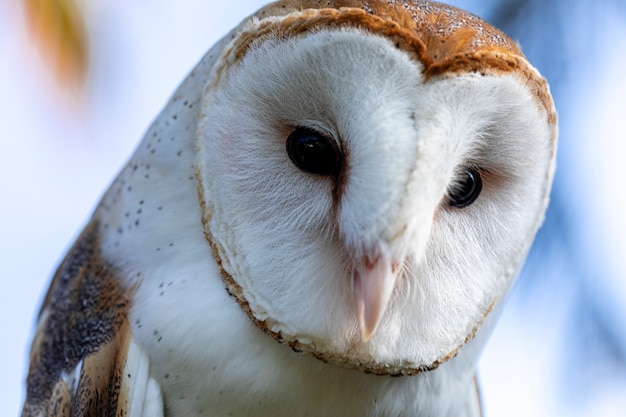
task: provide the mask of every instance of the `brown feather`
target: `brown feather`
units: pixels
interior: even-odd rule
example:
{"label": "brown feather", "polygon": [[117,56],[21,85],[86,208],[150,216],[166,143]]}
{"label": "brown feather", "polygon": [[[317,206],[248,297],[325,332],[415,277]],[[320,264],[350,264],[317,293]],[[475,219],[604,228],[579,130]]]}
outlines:
{"label": "brown feather", "polygon": [[[87,226],[56,272],[40,314],[37,332],[33,341],[30,359],[30,367],[27,379],[27,394],[22,416],[50,416],[83,415],[77,411],[87,409],[110,410],[96,415],[116,415],[121,391],[120,375],[123,371],[124,361],[130,338],[130,329],[127,319],[128,310],[130,305],[128,295],[117,280],[114,268],[101,259],[98,249],[98,227],[95,222]],[[65,376],[74,374],[81,361],[83,366],[77,388],[67,386]]]}
{"label": "brown feather", "polygon": [[293,16],[276,23],[268,22],[263,34],[241,39],[243,48],[236,56],[240,58],[251,42],[276,30],[280,33],[291,36],[321,27],[359,27],[400,42],[397,46],[422,62],[426,79],[450,76],[471,72],[484,75],[509,73],[520,76],[533,93],[538,103],[545,110],[549,124],[556,124],[556,112],[546,81],[530,66],[516,43],[507,36],[477,16],[445,4],[418,0],[283,0],[270,4],[254,15],[260,19],[270,16],[284,16],[290,13],[306,11],[299,17]]}

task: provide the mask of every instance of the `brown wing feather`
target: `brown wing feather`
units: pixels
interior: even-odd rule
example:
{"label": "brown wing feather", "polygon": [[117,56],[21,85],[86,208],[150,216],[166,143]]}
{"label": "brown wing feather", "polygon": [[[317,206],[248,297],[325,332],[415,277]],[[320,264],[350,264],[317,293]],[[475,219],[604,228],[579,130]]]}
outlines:
{"label": "brown wing feather", "polygon": [[[27,393],[22,416],[112,416],[125,415],[126,400],[122,383],[125,359],[131,338],[127,315],[130,304],[128,294],[116,277],[115,270],[102,259],[98,250],[98,225],[91,222],[77,240],[56,272],[40,313],[38,327],[31,349],[29,373],[27,379]],[[77,383],[73,382],[71,378],[82,365]]]}

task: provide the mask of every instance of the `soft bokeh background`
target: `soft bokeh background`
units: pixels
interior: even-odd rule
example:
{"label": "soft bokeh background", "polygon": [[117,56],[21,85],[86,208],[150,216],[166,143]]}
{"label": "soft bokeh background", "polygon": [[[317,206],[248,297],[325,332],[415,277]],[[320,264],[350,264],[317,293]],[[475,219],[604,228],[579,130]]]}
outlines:
{"label": "soft bokeh background", "polygon": [[[559,164],[551,207],[528,262],[481,361],[479,371],[487,417],[512,416],[622,417],[626,415],[626,165],[626,2],[622,0],[587,1],[549,0],[462,0],[451,2],[481,15],[519,41],[528,57],[550,81],[560,116]],[[34,317],[53,269],[84,223],[98,199],[137,144],[141,136],[181,80],[208,49],[222,35],[265,2],[261,0],[241,0],[234,2],[199,0],[88,0],[81,2],[88,42],[90,67],[82,93],[67,93],[36,49],[25,24],[23,0],[0,0],[0,283],[0,368],[5,372],[0,382],[0,416],[18,416],[24,393],[24,378]]]}

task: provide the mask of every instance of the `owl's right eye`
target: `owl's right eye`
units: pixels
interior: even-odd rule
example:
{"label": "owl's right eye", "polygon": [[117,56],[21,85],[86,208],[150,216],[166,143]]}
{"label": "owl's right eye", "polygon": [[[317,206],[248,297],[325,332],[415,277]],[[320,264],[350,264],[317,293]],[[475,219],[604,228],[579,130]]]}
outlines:
{"label": "owl's right eye", "polygon": [[310,128],[304,127],[298,127],[288,136],[286,144],[287,152],[294,165],[303,171],[318,175],[337,175],[341,168],[341,154],[335,141],[327,136]]}

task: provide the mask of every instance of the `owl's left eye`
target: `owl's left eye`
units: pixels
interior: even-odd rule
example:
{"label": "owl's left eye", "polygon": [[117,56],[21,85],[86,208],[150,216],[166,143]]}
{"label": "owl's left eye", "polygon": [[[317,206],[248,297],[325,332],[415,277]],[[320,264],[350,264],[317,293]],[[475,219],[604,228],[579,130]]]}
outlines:
{"label": "owl's left eye", "polygon": [[341,159],[340,152],[335,141],[327,136],[312,129],[304,127],[298,127],[289,135],[286,144],[287,152],[292,162],[300,169],[306,172],[319,175],[335,175],[339,173],[341,166]]}
{"label": "owl's left eye", "polygon": [[456,208],[462,208],[468,206],[474,202],[482,191],[482,177],[479,169],[472,167],[464,171],[459,181],[451,187],[448,193],[449,205]]}

